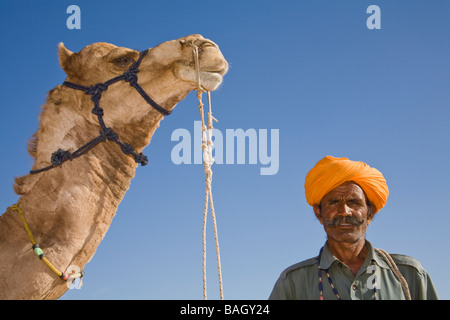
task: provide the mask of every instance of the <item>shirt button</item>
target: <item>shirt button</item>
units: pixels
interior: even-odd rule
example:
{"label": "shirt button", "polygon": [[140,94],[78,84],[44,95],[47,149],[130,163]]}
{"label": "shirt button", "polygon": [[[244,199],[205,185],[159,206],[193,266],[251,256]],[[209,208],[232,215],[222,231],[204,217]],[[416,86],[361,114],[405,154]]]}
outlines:
{"label": "shirt button", "polygon": [[357,290],[357,286],[356,285],[352,285],[352,288],[355,292]]}
{"label": "shirt button", "polygon": [[338,264],[339,267],[343,267],[343,265],[340,261]]}

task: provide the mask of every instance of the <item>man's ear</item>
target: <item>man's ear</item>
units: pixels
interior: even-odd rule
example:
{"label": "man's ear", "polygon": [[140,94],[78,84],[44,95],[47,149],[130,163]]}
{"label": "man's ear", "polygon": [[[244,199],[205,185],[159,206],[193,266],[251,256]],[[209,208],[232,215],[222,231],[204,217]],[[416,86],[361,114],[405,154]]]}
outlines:
{"label": "man's ear", "polygon": [[369,226],[372,221],[376,213],[376,207],[371,203],[369,203],[368,208],[367,221],[367,223]]}
{"label": "man's ear", "polygon": [[63,43],[61,41],[58,46],[59,62],[61,67],[69,77],[75,75],[75,70],[77,69],[75,65],[76,63],[76,53],[74,53],[65,47]]}
{"label": "man's ear", "polygon": [[315,204],[313,207],[314,212],[317,218],[323,226],[323,219],[322,217],[320,204]]}

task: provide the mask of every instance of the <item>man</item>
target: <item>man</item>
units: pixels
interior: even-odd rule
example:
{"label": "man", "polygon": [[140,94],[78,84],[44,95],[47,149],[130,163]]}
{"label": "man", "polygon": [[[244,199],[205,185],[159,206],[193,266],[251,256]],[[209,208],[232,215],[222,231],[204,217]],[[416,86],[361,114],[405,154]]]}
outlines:
{"label": "man", "polygon": [[291,266],[282,272],[274,287],[269,299],[319,299],[323,300],[350,299],[357,300],[408,299],[439,299],[430,277],[418,261],[408,256],[389,254],[382,250],[376,249],[365,238],[366,231],[374,216],[386,203],[388,195],[388,188],[382,173],[360,161],[352,161],[346,158],[336,158],[328,156],[318,162],[305,177],[305,193],[307,201],[313,208],[314,212],[327,234],[327,240],[318,256]]}

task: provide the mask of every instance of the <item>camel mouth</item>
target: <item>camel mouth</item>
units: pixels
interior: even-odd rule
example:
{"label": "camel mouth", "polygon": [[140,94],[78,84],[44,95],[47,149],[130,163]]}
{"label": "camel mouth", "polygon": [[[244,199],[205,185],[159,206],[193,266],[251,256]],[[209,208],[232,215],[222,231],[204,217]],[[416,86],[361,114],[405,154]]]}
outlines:
{"label": "camel mouth", "polygon": [[223,76],[221,71],[206,71],[202,70],[201,72],[200,70],[200,79],[201,85],[205,90],[209,91],[213,91],[217,89],[222,82],[223,80]]}
{"label": "camel mouth", "polygon": [[203,68],[202,67],[201,72],[214,73],[216,73],[222,76],[223,76],[227,73],[228,69],[228,67],[226,66],[222,66],[222,65],[215,68],[214,67],[210,68]]}
{"label": "camel mouth", "polygon": [[[228,65],[226,61],[221,61],[212,65],[202,66],[199,73],[200,81],[201,85],[205,90],[209,91],[213,91],[217,89],[223,80],[223,76],[227,73],[228,69]],[[176,76],[195,85],[198,83],[198,76],[196,72],[195,67],[192,63],[184,62],[178,62],[175,66],[174,72]]]}
{"label": "camel mouth", "polygon": [[228,63],[224,62],[218,65],[200,69],[200,77],[201,83],[203,88],[209,91],[212,91],[218,88],[218,86],[222,83],[224,75],[228,72]]}

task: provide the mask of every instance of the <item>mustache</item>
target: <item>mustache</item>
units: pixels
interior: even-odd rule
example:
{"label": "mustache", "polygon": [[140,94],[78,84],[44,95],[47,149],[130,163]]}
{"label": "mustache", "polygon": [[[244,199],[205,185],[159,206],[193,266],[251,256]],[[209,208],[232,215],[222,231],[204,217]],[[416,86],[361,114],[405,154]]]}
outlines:
{"label": "mustache", "polygon": [[350,224],[355,226],[359,226],[363,224],[364,223],[364,219],[360,220],[352,216],[339,216],[335,218],[330,220],[326,220],[324,221],[324,225],[332,228],[335,227],[336,227],[341,224]]}

